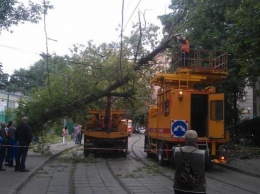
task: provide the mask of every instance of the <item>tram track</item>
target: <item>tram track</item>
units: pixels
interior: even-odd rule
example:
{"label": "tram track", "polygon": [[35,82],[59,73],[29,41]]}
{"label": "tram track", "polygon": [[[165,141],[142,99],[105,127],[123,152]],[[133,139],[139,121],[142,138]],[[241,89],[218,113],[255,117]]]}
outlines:
{"label": "tram track", "polygon": [[110,164],[109,163],[108,159],[106,159],[105,161],[106,167],[107,165],[107,168],[110,172],[114,178],[125,191],[130,194],[133,194],[131,190],[126,186],[127,185],[122,182],[124,181],[121,181],[113,170]]}
{"label": "tram track", "polygon": [[259,194],[259,192],[251,191],[253,190],[246,189],[240,186],[239,185],[236,181],[236,183],[229,183],[226,181],[222,180],[222,179],[207,175],[206,176],[207,178],[217,181],[221,183],[223,183],[227,185],[231,186],[240,190],[244,192],[243,193],[247,192],[245,193]]}
{"label": "tram track", "polygon": [[[133,156],[132,157],[129,153],[129,157],[130,157],[136,160],[141,163],[145,166],[147,167],[151,167],[151,164],[150,164],[144,160],[137,154],[136,149],[134,149],[135,144],[139,142],[142,139],[141,136],[138,136],[138,138],[131,146],[131,148]],[[172,181],[173,183],[174,179],[170,177],[168,176],[170,175],[167,175],[159,171],[157,173],[166,178]],[[140,153],[144,155],[145,155],[144,153],[140,151],[140,150],[139,148]],[[172,189],[171,191],[173,191]]]}
{"label": "tram track", "polygon": [[53,191],[57,192],[61,189],[66,192],[71,194],[75,194],[74,187],[74,183],[73,179],[74,175],[75,163],[69,161],[71,157],[70,154],[74,152],[77,152],[78,148],[74,147],[72,148],[52,156],[45,162],[41,166],[41,167],[34,172],[28,175],[27,181],[20,185],[15,193],[21,194],[34,193],[43,194]]}
{"label": "tram track", "polygon": [[[250,188],[245,188],[245,185],[241,186],[235,181],[231,177],[230,179],[228,178],[223,179],[224,175],[222,174],[217,173],[217,169],[216,168],[212,168],[214,169],[206,173],[206,175],[205,175],[208,181],[216,181],[220,183],[220,184],[224,184],[237,189],[244,193],[250,193],[255,194],[260,193],[253,190],[250,190]],[[136,149],[133,147],[141,140],[141,136],[138,136],[138,137],[132,145],[131,144],[132,155],[128,155],[132,158],[136,160],[144,165],[148,167],[151,166],[150,164],[143,159],[138,155]],[[233,174],[234,171],[218,166],[218,168],[220,168],[226,171],[229,171],[228,175],[229,174]],[[163,173],[159,173],[163,176],[166,177],[172,181],[175,179],[168,176]],[[165,168],[173,169],[174,168],[167,166],[162,167]],[[144,153],[139,150],[138,151],[144,155]],[[251,177],[252,178],[256,178],[253,176],[247,175]],[[158,163],[157,165],[159,165]],[[226,177],[226,174],[225,175]]]}
{"label": "tram track", "polygon": [[[18,194],[32,193],[32,185],[40,185],[46,190],[34,190],[39,194],[45,194],[52,191],[55,189],[61,189],[69,194],[92,193],[135,193],[161,193],[162,191],[165,193],[173,193],[174,169],[168,166],[159,166],[155,160],[146,158],[146,154],[143,150],[143,135],[134,135],[130,137],[131,144],[129,144],[130,152],[126,158],[100,155],[102,156],[93,158],[93,162],[87,158],[83,157],[83,152],[82,148],[72,149],[63,153],[57,157],[54,157],[47,163],[29,180],[27,186]],[[212,168],[212,171],[206,172],[206,178],[209,185],[207,187],[210,194],[213,191],[221,191],[220,194],[227,194],[229,190],[225,190],[225,188],[242,193],[254,194],[259,193],[257,189],[257,178],[244,175],[244,179],[241,174],[221,167]],[[249,183],[252,179],[253,183],[249,185]],[[245,180],[250,178],[250,181]],[[237,184],[238,180],[241,183]],[[56,193],[62,193],[57,191]]]}
{"label": "tram track", "polygon": [[[158,186],[167,191],[164,193],[173,192],[172,185],[174,181],[174,176],[169,176],[169,173],[174,175],[174,168],[167,166],[160,167],[157,162],[149,159],[145,159],[145,153],[144,153],[141,145],[142,141],[142,135],[134,135],[130,138],[132,138],[132,143],[130,146],[130,152],[125,160],[121,162],[128,164],[126,165],[131,165],[129,160],[133,159],[135,161],[140,164],[139,168],[149,168],[154,168],[154,166],[158,166],[158,168],[163,169],[162,171],[158,170],[154,171],[154,175],[150,176],[149,180],[152,184],[153,180],[153,176],[157,176],[157,181],[159,178],[162,182],[157,182]],[[238,185],[234,178],[231,178],[233,173],[232,171],[225,169],[225,171],[218,171],[218,168],[212,171],[206,172],[206,176],[207,182],[213,182],[221,187],[227,188],[231,188],[237,191],[244,193],[254,194],[258,193],[258,192],[242,183]],[[135,193],[132,189],[134,188],[124,183],[126,183],[123,176],[118,176],[117,172],[120,171],[118,167],[118,163],[113,159],[109,160],[110,159],[105,159],[105,163],[108,169],[115,180],[123,190],[127,193]],[[137,178],[132,178],[138,180],[140,184],[143,184],[141,179]],[[125,169],[125,171],[121,171],[121,173],[128,173],[129,169]],[[224,190],[219,193],[225,194],[229,191]],[[168,175],[163,172],[166,168]],[[169,182],[166,186],[163,182]],[[168,181],[165,180],[168,179]]]}

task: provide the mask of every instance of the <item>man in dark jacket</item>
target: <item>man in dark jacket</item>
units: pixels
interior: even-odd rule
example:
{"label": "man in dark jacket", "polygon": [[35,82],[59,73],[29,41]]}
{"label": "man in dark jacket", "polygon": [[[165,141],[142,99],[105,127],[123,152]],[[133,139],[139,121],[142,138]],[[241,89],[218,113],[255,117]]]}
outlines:
{"label": "man in dark jacket", "polygon": [[[206,192],[205,168],[206,161],[208,160],[208,156],[204,150],[199,150],[196,143],[197,141],[197,132],[193,130],[188,130],[185,134],[185,146],[175,148],[174,155],[174,162],[176,170],[175,176],[174,187],[175,194],[196,194],[194,193],[205,194]],[[183,166],[183,160],[184,154],[189,155],[190,157],[190,165],[192,169],[200,179],[199,183],[194,187],[185,186],[178,182],[178,177],[176,177],[181,175],[178,173],[182,170]]]}
{"label": "man in dark jacket", "polygon": [[21,124],[18,126],[15,132],[15,137],[18,142],[18,149],[17,154],[15,158],[16,163],[15,170],[16,171],[24,172],[28,172],[30,171],[25,168],[25,164],[29,146],[31,142],[32,138],[32,131],[31,127],[27,124],[28,120],[27,117],[23,117],[22,120]]}
{"label": "man in dark jacket", "polygon": [[7,138],[5,128],[6,128],[6,124],[5,122],[1,122],[0,136],[2,139],[2,143],[0,153],[0,171],[5,171],[4,167],[3,169],[3,164],[6,156],[7,142]]}

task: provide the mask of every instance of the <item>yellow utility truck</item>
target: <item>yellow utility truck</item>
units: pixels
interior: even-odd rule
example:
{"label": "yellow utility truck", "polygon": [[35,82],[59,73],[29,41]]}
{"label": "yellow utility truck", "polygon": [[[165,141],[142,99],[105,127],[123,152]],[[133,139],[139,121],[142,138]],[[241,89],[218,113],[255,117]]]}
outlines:
{"label": "yellow utility truck", "polygon": [[125,112],[124,110],[115,110],[111,109],[111,97],[107,97],[107,108],[103,110],[87,110],[87,119],[86,124],[84,130],[84,156],[87,157],[91,153],[95,154],[99,152],[100,153],[108,152],[113,153],[118,153],[125,157],[127,156],[128,152],[128,135],[129,135],[128,131],[127,122],[122,119]]}
{"label": "yellow utility truck", "polygon": [[173,157],[173,152],[175,147],[184,145],[184,135],[186,131],[191,129],[197,131],[198,135],[198,148],[207,150],[211,158],[213,163],[225,163],[226,159],[218,153],[219,146],[229,141],[229,133],[225,129],[225,119],[224,110],[225,104],[224,97],[224,93],[218,93],[213,85],[227,77],[227,53],[209,50],[191,50],[189,56],[186,60],[186,66],[181,65],[183,60],[180,53],[176,53],[173,58],[172,68],[174,69],[172,73],[157,73],[150,83],[158,88],[157,95],[157,100],[156,104],[150,106],[148,115],[147,128],[145,136],[144,150],[148,157],[156,155],[160,165],[167,161],[172,161]]}

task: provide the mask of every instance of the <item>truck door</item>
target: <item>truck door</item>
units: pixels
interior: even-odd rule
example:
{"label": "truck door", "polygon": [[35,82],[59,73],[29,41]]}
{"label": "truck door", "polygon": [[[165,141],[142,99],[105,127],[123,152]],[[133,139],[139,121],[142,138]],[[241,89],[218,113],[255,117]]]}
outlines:
{"label": "truck door", "polygon": [[220,93],[216,94],[209,94],[208,115],[208,137],[213,138],[224,138],[224,115],[224,93]]}

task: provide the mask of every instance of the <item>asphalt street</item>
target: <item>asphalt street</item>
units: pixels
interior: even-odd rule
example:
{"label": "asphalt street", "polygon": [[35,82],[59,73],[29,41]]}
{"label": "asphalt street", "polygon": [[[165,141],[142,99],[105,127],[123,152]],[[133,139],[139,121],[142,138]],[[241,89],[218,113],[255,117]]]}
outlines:
{"label": "asphalt street", "polygon": [[[53,154],[48,155],[44,155],[37,153],[33,152],[33,150],[29,150],[26,163],[26,168],[30,170],[30,172],[15,172],[13,168],[9,167],[5,167],[6,171],[0,171],[0,183],[1,193],[16,194],[30,179],[33,176],[50,160],[60,154],[64,151],[73,148],[76,144],[72,141],[68,141],[67,145],[62,145],[62,143],[52,144],[50,146],[50,152]],[[227,164],[223,164],[224,167],[229,168],[236,171],[258,177],[260,178],[260,158],[254,158],[252,159],[236,159],[232,160]]]}

